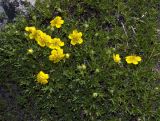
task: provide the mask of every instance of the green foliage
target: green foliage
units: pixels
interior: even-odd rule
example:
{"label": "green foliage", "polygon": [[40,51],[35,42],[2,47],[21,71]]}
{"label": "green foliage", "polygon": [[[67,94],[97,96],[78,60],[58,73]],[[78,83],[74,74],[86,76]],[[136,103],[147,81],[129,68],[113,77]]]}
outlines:
{"label": "green foliage", "polygon": [[[18,104],[26,110],[34,120],[38,119],[42,121],[128,121],[132,121],[136,120],[145,121],[160,121],[160,90],[159,73],[155,67],[158,61],[160,49],[157,32],[158,0],[120,0],[116,1],[106,0],[84,0],[80,1],[72,0],[46,0],[42,2],[38,0],[35,8],[29,8],[30,12],[28,16],[17,16],[15,23],[11,23],[7,24],[0,34],[0,66],[1,70],[0,75],[1,79],[0,81],[1,85],[7,85],[9,80],[13,80],[21,90],[22,95],[16,97]],[[31,40],[27,39],[24,28],[27,26],[33,26],[54,37],[59,37],[65,43],[65,47],[63,47],[65,53],[70,53],[70,58],[55,64],[48,60],[48,56],[50,55],[50,49],[41,47]],[[73,29],[77,29],[83,33],[84,44],[80,45],[72,46],[68,37]],[[35,82],[37,73],[42,70],[50,75],[49,83],[45,85],[40,85]],[[64,21],[63,28],[51,30],[49,26],[51,20],[57,15],[61,16]],[[134,54],[142,56],[142,61],[137,65],[128,65],[125,61],[125,56],[129,55]],[[118,64],[114,62],[112,56],[115,53],[119,53],[122,58],[122,62]],[[87,65],[85,70],[77,68],[82,64]],[[33,49],[33,54],[26,54],[29,48]],[[2,119],[10,120],[9,117],[2,117]],[[23,120],[29,120],[26,116]],[[0,101],[1,106],[4,101]]]}

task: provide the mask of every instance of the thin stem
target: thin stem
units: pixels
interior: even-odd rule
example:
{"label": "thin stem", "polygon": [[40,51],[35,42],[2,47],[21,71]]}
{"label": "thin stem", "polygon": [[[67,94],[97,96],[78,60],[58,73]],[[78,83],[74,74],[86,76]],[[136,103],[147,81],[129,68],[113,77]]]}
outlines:
{"label": "thin stem", "polygon": [[125,34],[128,38],[128,35],[125,27],[122,21],[121,24],[125,33]]}

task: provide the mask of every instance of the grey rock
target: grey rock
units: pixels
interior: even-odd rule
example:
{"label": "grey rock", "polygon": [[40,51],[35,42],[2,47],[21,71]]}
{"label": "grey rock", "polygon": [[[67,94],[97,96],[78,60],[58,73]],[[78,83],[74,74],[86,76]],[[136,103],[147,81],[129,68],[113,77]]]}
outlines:
{"label": "grey rock", "polygon": [[0,0],[0,28],[1,28],[7,23],[8,17],[5,12],[2,6],[2,0]]}
{"label": "grey rock", "polygon": [[18,11],[19,12],[23,14],[23,15],[27,15],[27,10],[24,4],[24,2],[29,2],[30,4],[30,6],[34,7],[36,0],[0,0],[0,31],[2,27],[8,22],[12,21],[15,17]]}

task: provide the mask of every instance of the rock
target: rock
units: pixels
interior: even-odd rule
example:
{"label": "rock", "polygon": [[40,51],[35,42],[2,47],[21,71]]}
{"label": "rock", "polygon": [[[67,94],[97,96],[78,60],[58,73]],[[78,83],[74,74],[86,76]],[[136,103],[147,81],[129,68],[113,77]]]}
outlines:
{"label": "rock", "polygon": [[35,4],[36,0],[23,0],[21,1],[26,1],[29,2],[33,7]]}
{"label": "rock", "polygon": [[1,29],[3,25],[7,23],[8,18],[2,6],[2,0],[0,0],[0,27]]}
{"label": "rock", "polygon": [[19,12],[20,12],[25,15],[27,14],[27,11],[25,5],[26,2],[29,2],[32,7],[34,7],[35,3],[36,0],[0,0],[0,29],[8,22],[12,21],[15,17],[18,11]]}

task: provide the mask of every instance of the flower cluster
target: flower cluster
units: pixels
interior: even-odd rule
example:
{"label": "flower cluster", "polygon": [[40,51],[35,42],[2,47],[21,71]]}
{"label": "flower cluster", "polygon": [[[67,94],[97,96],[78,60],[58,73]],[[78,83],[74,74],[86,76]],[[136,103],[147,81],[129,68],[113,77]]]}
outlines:
{"label": "flower cluster", "polygon": [[[33,26],[29,27],[25,27],[25,31],[29,33],[29,39],[35,40],[39,46],[40,45],[42,47],[47,47],[51,49],[52,49],[51,54],[49,56],[49,60],[53,62],[53,63],[57,63],[65,58],[69,58],[70,56],[70,54],[66,53],[65,55],[62,48],[64,46],[64,42],[62,42],[60,38],[53,38],[49,35],[40,30],[36,29],[36,27]],[[68,38],[71,39],[71,42],[70,42],[72,45],[81,44],[83,43],[82,34],[82,32],[78,32],[77,30],[72,30],[74,31],[70,34],[69,34]],[[48,79],[49,78],[48,74],[46,74],[42,71],[40,71],[37,75],[37,82],[43,84],[47,84],[48,82],[47,78]],[[60,16],[56,16],[53,20],[50,21],[50,26],[53,27],[60,28],[64,22]],[[33,50],[32,49],[28,49],[28,54],[32,54],[33,52]]]}
{"label": "flower cluster", "polygon": [[[55,51],[59,52],[59,50],[62,50],[61,47],[64,46],[64,42],[61,41],[60,38],[53,38],[52,40],[51,36],[48,35],[40,30],[38,30],[34,27],[27,27],[24,29],[28,32],[30,32],[29,37],[31,39],[35,39],[35,40],[39,46],[40,45],[41,47],[45,47],[46,46]],[[53,61],[55,62],[53,63],[58,62],[63,59],[61,55],[57,56],[54,58],[50,59],[48,59]],[[64,55],[63,52],[63,51],[61,51],[62,53],[60,54]],[[55,58],[58,57],[61,56],[61,58]]]}
{"label": "flower cluster", "polygon": [[31,27],[27,27],[24,29],[28,32],[30,32],[29,37],[31,39],[35,39],[35,40],[39,46],[40,44],[41,47],[45,47],[46,46],[50,48],[51,49],[57,49],[58,47],[58,49],[62,46],[64,46],[64,42],[61,41],[60,38],[53,38],[52,40],[51,36],[48,35],[40,30],[38,30],[33,26]]}
{"label": "flower cluster", "polygon": [[[82,32],[78,32],[76,29],[74,30],[73,31],[71,34],[69,34],[68,38],[71,39],[71,42],[70,42],[72,45],[81,44],[83,43],[82,34]],[[64,20],[61,20],[63,19],[59,16],[56,17],[52,20],[50,22],[51,27],[53,27],[60,28],[64,22]]]}
{"label": "flower cluster", "polygon": [[[126,56],[125,59],[128,64],[132,64],[137,65],[138,63],[139,62],[143,59],[139,56],[133,55],[129,56]],[[120,63],[121,59],[119,54],[113,54],[113,59],[116,63]]]}

